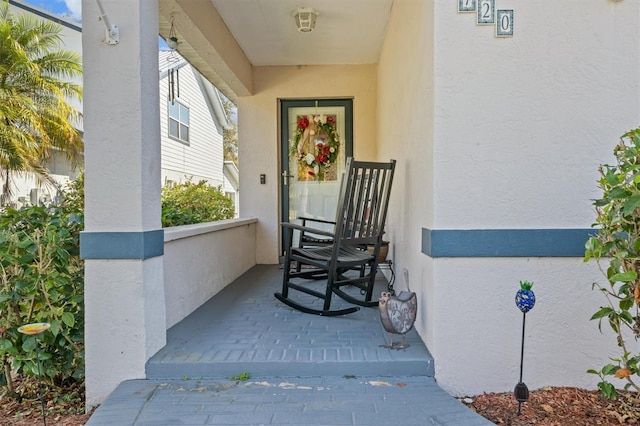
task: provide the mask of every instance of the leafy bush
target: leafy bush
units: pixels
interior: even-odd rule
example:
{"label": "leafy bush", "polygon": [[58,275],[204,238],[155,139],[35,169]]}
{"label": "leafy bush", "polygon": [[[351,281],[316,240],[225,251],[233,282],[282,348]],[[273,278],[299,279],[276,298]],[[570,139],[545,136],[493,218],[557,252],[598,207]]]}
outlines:
{"label": "leafy bush", "polygon": [[81,171],[76,178],[68,183],[66,189],[62,190],[58,195],[60,199],[58,203],[63,210],[71,214],[75,214],[84,215],[84,185],[85,181],[84,176],[84,171]]}
{"label": "leafy bush", "polygon": [[188,181],[170,187],[166,186],[162,188],[162,227],[168,227],[222,220],[233,218],[235,213],[232,200],[223,194],[220,187],[216,188],[208,185],[203,179],[197,183]]}
{"label": "leafy bush", "polygon": [[42,378],[51,382],[62,382],[69,378],[80,379],[84,377],[83,340],[84,336],[84,270],[79,255],[79,233],[82,228],[82,215],[72,209],[36,207],[28,207],[20,210],[8,209],[0,215],[0,360],[5,374],[0,376],[0,380],[12,391],[11,371],[29,375],[37,375],[35,337],[23,335],[17,331],[18,327],[27,323],[46,322],[51,324],[51,329],[38,336]]}
{"label": "leafy bush", "polygon": [[[598,385],[603,395],[610,398],[617,398],[617,392],[613,384],[608,381],[608,377],[612,376],[626,381],[625,389],[633,389],[640,393],[640,387],[635,382],[640,374],[640,354],[635,343],[629,345],[627,340],[631,337],[636,341],[640,336],[640,128],[624,133],[614,150],[616,165],[601,165],[599,185],[603,197],[594,201],[597,215],[596,224],[599,228],[597,234],[587,241],[585,253],[585,262],[592,258],[596,260],[606,279],[606,284],[593,283],[593,288],[599,289],[606,298],[606,306],[602,306],[590,319],[599,321],[600,328],[604,320],[614,332],[621,354],[599,370],[590,369],[589,373],[598,375],[601,380]],[[604,268],[600,263],[601,259],[606,259],[608,264]]]}
{"label": "leafy bush", "polygon": [[[84,269],[79,254],[79,235],[83,227],[84,193],[84,174],[81,175],[64,190],[58,207],[29,206],[19,210],[8,209],[0,213],[0,367],[0,385],[6,385],[9,391],[13,391],[12,372],[29,375],[37,375],[36,342],[38,344],[42,378],[52,383],[64,383],[71,379],[84,379]],[[162,188],[162,212],[163,226],[173,226],[232,218],[234,214],[233,202],[223,195],[220,189],[212,187],[202,181],[196,184],[189,182],[169,188]],[[23,335],[16,330],[22,325],[37,322],[51,323],[51,328],[37,337]]]}

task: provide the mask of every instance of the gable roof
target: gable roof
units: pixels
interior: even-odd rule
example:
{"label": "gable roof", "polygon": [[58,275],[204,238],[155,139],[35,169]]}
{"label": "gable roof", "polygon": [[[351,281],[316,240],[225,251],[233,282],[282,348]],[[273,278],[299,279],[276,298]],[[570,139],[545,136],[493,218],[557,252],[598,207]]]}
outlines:
{"label": "gable roof", "polygon": [[228,130],[232,128],[231,124],[224,109],[218,89],[192,66],[178,53],[172,50],[159,50],[159,64],[160,80],[167,78],[169,70],[181,69],[188,66],[195,75],[204,97],[215,119],[220,125],[224,129]]}

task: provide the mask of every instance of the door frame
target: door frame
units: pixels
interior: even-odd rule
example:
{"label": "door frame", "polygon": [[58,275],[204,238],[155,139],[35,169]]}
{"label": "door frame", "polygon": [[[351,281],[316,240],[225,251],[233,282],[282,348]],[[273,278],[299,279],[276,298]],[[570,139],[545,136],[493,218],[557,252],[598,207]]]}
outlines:
{"label": "door frame", "polygon": [[[289,200],[289,186],[285,184],[286,179],[285,175],[291,176],[293,174],[289,170],[289,142],[293,137],[293,135],[289,135],[288,108],[309,107],[345,107],[345,112],[344,135],[341,135],[344,141],[345,159],[353,156],[353,98],[305,98],[303,99],[278,99],[279,103],[278,110],[280,118],[279,127],[280,127],[279,146],[280,153],[279,176],[280,181],[279,190],[279,197],[280,203],[279,216],[280,222],[288,222],[290,209]],[[279,226],[280,230],[279,247],[279,261],[282,262],[283,258],[284,237],[281,226]]]}

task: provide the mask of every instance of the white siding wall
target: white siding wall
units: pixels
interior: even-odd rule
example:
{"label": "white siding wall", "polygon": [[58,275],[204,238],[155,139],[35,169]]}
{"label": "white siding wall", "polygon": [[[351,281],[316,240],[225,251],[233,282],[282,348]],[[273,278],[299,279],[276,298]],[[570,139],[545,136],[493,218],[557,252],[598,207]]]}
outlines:
{"label": "white siding wall", "polygon": [[177,100],[189,108],[190,117],[189,144],[168,137],[168,80],[166,76],[160,80],[160,107],[162,151],[162,176],[163,184],[167,178],[177,182],[186,180],[192,177],[192,181],[207,180],[209,184],[216,187],[223,184],[223,145],[221,132],[218,131],[209,108],[194,74],[195,70],[188,65],[179,69],[180,96]]}

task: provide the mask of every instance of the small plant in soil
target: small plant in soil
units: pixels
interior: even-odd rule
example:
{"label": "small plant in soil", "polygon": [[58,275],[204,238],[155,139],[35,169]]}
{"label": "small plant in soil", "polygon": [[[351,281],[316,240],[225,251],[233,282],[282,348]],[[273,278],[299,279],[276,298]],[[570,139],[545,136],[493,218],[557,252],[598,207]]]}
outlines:
{"label": "small plant in soil", "polygon": [[251,376],[250,377],[250,373],[246,372],[243,372],[239,374],[228,378],[231,381],[241,381],[241,382],[249,380]]}

